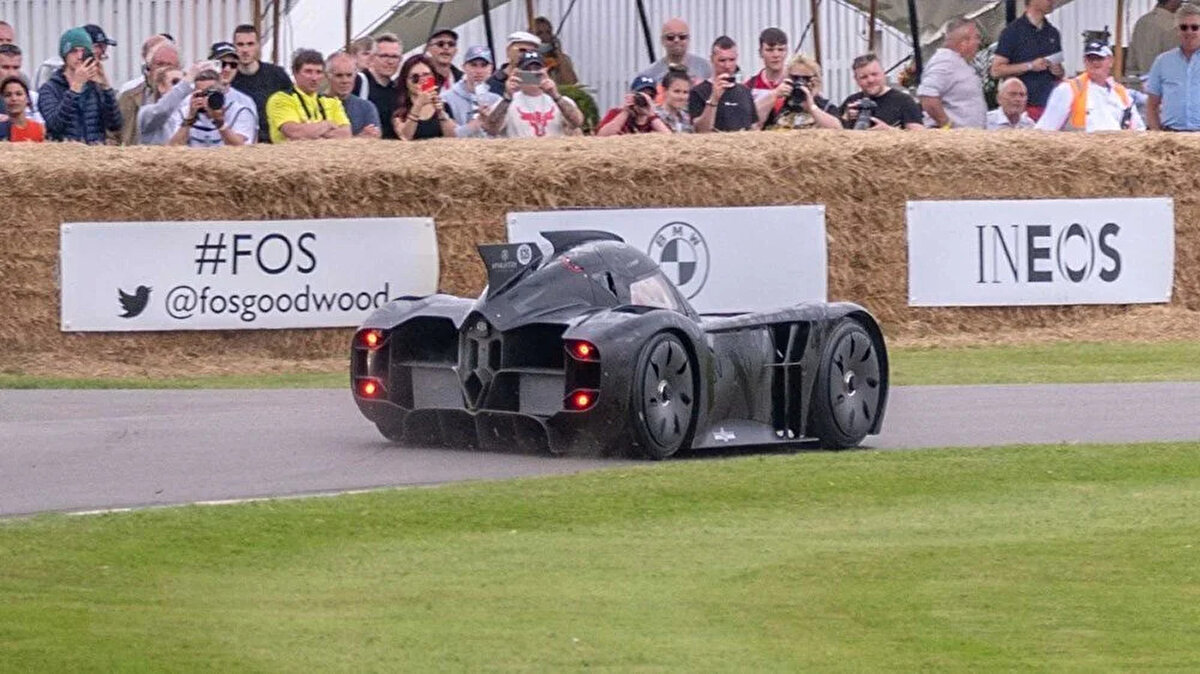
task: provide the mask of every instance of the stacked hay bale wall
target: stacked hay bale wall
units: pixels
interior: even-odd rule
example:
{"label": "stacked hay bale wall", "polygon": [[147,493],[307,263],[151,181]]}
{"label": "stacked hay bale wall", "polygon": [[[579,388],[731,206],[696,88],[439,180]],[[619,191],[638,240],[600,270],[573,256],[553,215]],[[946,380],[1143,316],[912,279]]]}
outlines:
{"label": "stacked hay bale wall", "polygon": [[0,167],[0,244],[4,252],[0,273],[0,368],[22,354],[85,354],[98,359],[129,359],[146,353],[203,356],[230,354],[292,358],[333,357],[345,351],[347,330],[243,331],[179,333],[60,334],[56,266],[61,222],[167,220],[238,220],[386,216],[432,216],[437,221],[442,267],[440,287],[451,294],[475,294],[485,279],[474,244],[504,240],[507,212],[570,208],[751,206],[819,203],[827,205],[830,298],[859,301],[878,315],[890,334],[909,337],[958,332],[998,332],[1123,315],[1132,309],[1118,306],[922,309],[907,307],[905,203],[914,199],[1086,198],[1167,196],[1175,198],[1177,258],[1172,306],[1175,324],[1200,325],[1200,205],[1192,157],[1200,155],[1200,137],[1178,134],[1106,135],[962,132],[906,134],[807,133],[478,142],[373,143],[361,141],[198,151],[169,148],[90,148],[62,145],[4,147]]}

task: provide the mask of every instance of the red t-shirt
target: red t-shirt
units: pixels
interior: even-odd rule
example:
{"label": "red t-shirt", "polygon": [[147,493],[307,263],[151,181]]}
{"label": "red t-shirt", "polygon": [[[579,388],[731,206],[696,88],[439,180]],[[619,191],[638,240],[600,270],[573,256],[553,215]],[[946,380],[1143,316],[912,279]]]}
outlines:
{"label": "red t-shirt", "polygon": [[12,142],[44,142],[45,138],[44,125],[32,120],[27,120],[25,127],[19,127],[14,124],[10,124],[10,136],[9,140]]}
{"label": "red t-shirt", "polygon": [[[649,133],[653,131],[653,122],[655,117],[652,113],[643,125],[638,125],[632,121],[632,115],[618,134],[643,133]],[[596,128],[598,129],[606,125],[612,120],[618,116],[624,108],[617,107],[609,110]]]}
{"label": "red t-shirt", "polygon": [[778,87],[783,78],[773,83],[766,79],[764,69],[744,83],[749,88],[757,101],[761,96]]}

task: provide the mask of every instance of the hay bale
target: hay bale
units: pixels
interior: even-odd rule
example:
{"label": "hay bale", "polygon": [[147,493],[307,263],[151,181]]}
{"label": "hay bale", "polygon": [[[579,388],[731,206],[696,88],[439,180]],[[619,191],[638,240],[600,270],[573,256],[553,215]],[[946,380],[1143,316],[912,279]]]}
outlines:
{"label": "hay bale", "polygon": [[67,145],[7,145],[3,149],[0,239],[6,254],[0,268],[0,367],[20,353],[87,353],[106,361],[168,354],[183,360],[228,353],[246,357],[328,358],[344,352],[348,330],[190,332],[186,333],[59,334],[56,276],[59,224],[66,221],[237,220],[337,217],[434,216],[442,262],[441,289],[458,294],[477,294],[485,279],[473,246],[504,239],[506,212],[563,208],[749,206],[821,203],[826,204],[831,298],[858,301],[877,313],[891,334],[918,340],[941,334],[983,334],[1079,324],[1098,325],[1132,311],[1122,306],[943,308],[907,307],[905,203],[914,199],[989,199],[1171,196],[1176,200],[1177,250],[1172,324],[1200,325],[1200,206],[1186,160],[1200,151],[1200,138],[1187,134],[1096,135],[968,132],[877,134],[823,131],[798,134],[547,139],[526,141],[387,143],[352,141],[196,151],[153,147],[116,148]]}

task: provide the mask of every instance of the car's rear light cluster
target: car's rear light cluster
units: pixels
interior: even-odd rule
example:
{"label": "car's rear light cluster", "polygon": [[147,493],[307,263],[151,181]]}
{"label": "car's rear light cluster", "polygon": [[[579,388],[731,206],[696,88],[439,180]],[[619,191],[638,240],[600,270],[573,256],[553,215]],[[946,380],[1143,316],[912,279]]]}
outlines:
{"label": "car's rear light cluster", "polygon": [[600,367],[600,354],[595,344],[582,340],[568,340],[563,344],[569,358],[568,367],[568,386],[570,391],[564,402],[565,409],[572,411],[586,411],[595,405],[599,395]]}
{"label": "car's rear light cluster", "polygon": [[357,334],[356,339],[357,346],[373,350],[380,348],[384,344],[385,338],[385,334],[381,329],[374,328],[360,330]]}
{"label": "car's rear light cluster", "polygon": [[357,395],[363,398],[374,399],[386,399],[387,393],[382,381],[376,377],[360,377],[355,380],[355,391]]}

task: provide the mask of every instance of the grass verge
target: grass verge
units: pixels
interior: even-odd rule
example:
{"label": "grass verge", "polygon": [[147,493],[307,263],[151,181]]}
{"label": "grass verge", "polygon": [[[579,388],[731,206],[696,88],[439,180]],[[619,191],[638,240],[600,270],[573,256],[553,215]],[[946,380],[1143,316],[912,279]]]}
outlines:
{"label": "grass verge", "polygon": [[[1200,340],[1181,342],[1151,343],[1059,343],[1036,346],[957,347],[910,347],[891,349],[893,385],[934,385],[1175,381],[1200,381]],[[333,372],[157,378],[61,378],[8,373],[0,375],[0,389],[146,389],[169,388],[193,389],[254,388],[340,388],[348,385],[346,372],[340,369]]]}
{"label": "grass verge", "polygon": [[1123,446],[1064,446],[906,452],[817,453],[665,463],[570,476],[218,507],[190,507],[90,517],[46,516],[0,523],[0,661],[13,671],[144,670],[371,671],[644,669],[677,671],[1196,670],[1200,659],[1200,520],[1195,516],[1200,485],[1200,443]]}

